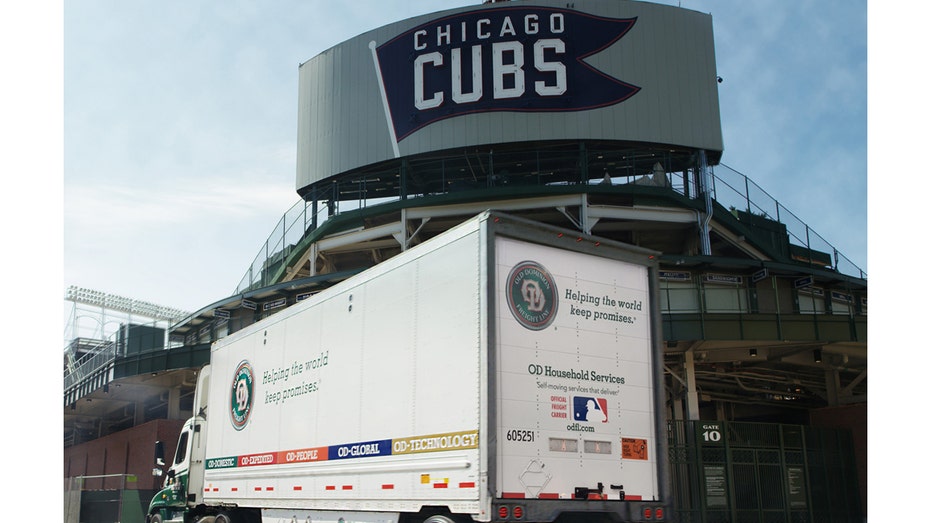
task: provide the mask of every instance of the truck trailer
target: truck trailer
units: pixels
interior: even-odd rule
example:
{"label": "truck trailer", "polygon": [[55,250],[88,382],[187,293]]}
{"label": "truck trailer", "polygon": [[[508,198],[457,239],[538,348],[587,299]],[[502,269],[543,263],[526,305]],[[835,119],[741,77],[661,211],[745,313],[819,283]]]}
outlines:
{"label": "truck trailer", "polygon": [[434,522],[667,521],[672,519],[663,408],[656,252],[487,211],[427,241],[213,343],[209,364],[199,371],[192,418],[184,424],[172,459],[167,466],[164,488],[152,498],[146,523]]}

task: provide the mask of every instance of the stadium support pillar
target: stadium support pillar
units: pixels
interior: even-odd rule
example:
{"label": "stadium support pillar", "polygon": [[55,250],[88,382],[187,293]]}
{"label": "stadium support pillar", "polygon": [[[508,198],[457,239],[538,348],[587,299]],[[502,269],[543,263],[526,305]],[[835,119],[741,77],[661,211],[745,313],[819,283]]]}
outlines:
{"label": "stadium support pillar", "polygon": [[841,388],[839,372],[835,369],[829,369],[825,371],[825,376],[827,400],[829,406],[836,406],[840,404],[839,400]]}
{"label": "stadium support pillar", "polygon": [[672,402],[672,414],[670,419],[677,420],[684,420],[685,418],[684,407],[683,409],[682,401],[678,400]]}
{"label": "stadium support pillar", "polygon": [[407,232],[408,218],[407,208],[401,208],[401,217],[400,221],[401,225],[401,229],[400,233],[396,238],[399,242],[401,246],[402,251],[407,250],[408,246],[410,240],[409,240]]}
{"label": "stadium support pillar", "polygon": [[400,172],[399,192],[399,196],[401,200],[406,200],[408,196],[408,190],[407,185],[408,173],[409,167],[407,158],[403,158],[401,161]]}
{"label": "stadium support pillar", "polygon": [[689,348],[685,353],[685,363],[687,394],[687,402],[686,415],[688,420],[696,420],[700,419],[698,398],[698,394],[695,379],[694,356],[694,352],[693,348]]}
{"label": "stadium support pillar", "polygon": [[133,425],[136,426],[142,425],[146,421],[145,416],[145,406],[144,402],[140,401],[136,401],[134,409],[134,418]]}
{"label": "stadium support pillar", "polygon": [[703,194],[705,205],[705,213],[700,222],[700,235],[702,255],[711,256],[710,235],[710,226],[713,210],[711,189],[712,190],[711,176],[708,167],[706,154],[704,150],[700,150],[698,154],[699,166],[699,179],[701,186],[699,191]]}
{"label": "stadium support pillar", "polygon": [[180,387],[173,387],[168,390],[168,418],[173,420],[182,419],[180,405]]}

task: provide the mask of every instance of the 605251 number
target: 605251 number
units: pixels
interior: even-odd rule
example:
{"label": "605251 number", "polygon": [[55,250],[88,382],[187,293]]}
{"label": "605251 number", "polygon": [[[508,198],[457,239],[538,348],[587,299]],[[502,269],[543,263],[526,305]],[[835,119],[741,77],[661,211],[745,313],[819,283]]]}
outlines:
{"label": "605251 number", "polygon": [[511,430],[506,433],[506,438],[508,441],[525,442],[534,442],[534,432],[531,430]]}

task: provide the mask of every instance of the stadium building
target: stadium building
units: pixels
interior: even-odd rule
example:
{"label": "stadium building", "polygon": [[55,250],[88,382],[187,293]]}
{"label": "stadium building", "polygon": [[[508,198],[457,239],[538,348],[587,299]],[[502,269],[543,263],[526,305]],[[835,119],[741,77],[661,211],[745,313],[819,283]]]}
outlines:
{"label": "stadium building", "polygon": [[123,313],[119,335],[108,339],[75,338],[65,350],[64,428],[66,495],[72,510],[106,521],[129,521],[159,486],[151,474],[154,441],[172,442],[191,411],[196,372],[209,359],[209,344],[431,238],[489,208],[563,229],[566,242],[621,242],[659,251],[668,440],[678,521],[862,521],[866,512],[867,279],[863,272],[750,179],[722,164],[723,146],[711,15],[673,6],[611,0],[489,2],[425,15],[382,26],[332,47],[299,66],[296,192],[302,199],[281,218],[233,294],[192,314],[74,287],[66,298],[77,312],[83,306]]}

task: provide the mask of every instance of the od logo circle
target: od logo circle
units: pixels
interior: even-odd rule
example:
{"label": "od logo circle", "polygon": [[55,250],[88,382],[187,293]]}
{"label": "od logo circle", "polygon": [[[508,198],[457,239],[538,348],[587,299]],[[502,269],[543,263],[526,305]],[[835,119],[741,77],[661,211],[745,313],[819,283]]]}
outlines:
{"label": "od logo circle", "polygon": [[510,271],[507,281],[507,294],[508,306],[517,321],[526,328],[532,330],[542,330],[549,326],[555,318],[558,307],[558,293],[553,276],[540,264],[532,261],[524,261],[519,263]]}
{"label": "od logo circle", "polygon": [[254,373],[250,363],[245,359],[238,365],[234,374],[230,391],[230,416],[233,427],[237,430],[241,430],[245,427],[249,420],[253,405],[254,389]]}

